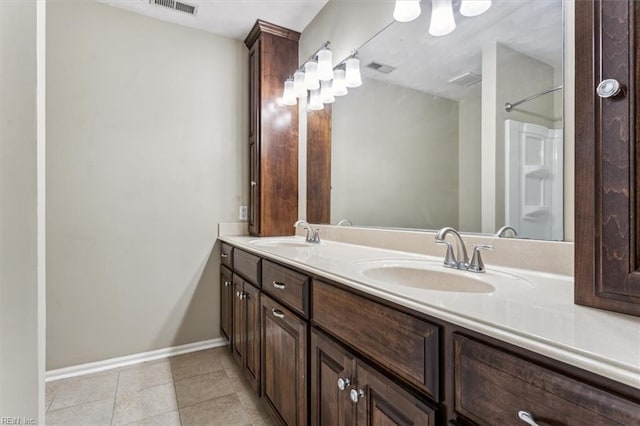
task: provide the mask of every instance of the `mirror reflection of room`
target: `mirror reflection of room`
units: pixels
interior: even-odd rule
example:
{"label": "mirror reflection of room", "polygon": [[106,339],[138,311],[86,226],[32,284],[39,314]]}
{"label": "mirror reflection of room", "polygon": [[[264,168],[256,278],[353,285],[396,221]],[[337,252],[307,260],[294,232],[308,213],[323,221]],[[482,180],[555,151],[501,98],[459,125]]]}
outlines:
{"label": "mirror reflection of room", "polygon": [[348,218],[357,226],[429,229],[451,226],[462,231],[495,234],[504,226],[511,226],[519,238],[563,240],[563,13],[561,0],[529,2],[496,1],[482,14],[470,17],[461,14],[459,2],[453,2],[454,28],[444,35],[434,36],[430,30],[430,2],[422,2],[422,14],[410,22],[394,22],[358,49],[364,84],[338,100],[332,105],[332,164],[331,223]]}

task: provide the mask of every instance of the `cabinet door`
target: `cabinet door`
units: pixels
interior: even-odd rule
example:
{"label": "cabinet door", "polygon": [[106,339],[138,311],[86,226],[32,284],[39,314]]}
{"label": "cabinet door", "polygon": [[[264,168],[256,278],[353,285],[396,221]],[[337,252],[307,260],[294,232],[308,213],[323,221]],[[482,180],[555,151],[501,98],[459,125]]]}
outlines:
{"label": "cabinet door", "polygon": [[232,280],[233,284],[232,301],[233,299],[232,308],[233,321],[232,334],[232,351],[237,363],[240,367],[244,367],[245,341],[245,321],[244,304],[241,296],[244,294],[243,283],[242,279],[238,276],[234,275]]}
{"label": "cabinet door", "polygon": [[244,296],[243,301],[245,312],[246,329],[244,366],[245,374],[253,389],[258,393],[260,392],[260,291],[246,282],[244,284]]}
{"label": "cabinet door", "polygon": [[311,336],[311,417],[311,424],[315,426],[346,426],[355,424],[355,405],[351,402],[349,395],[351,384],[355,382],[355,359],[353,355],[319,331],[312,329]]}
{"label": "cabinet door", "polygon": [[357,401],[357,426],[414,425],[435,426],[435,411],[418,399],[406,392],[380,373],[358,359],[356,372],[357,380],[356,387],[351,390],[352,398]]}
{"label": "cabinet door", "polygon": [[281,422],[287,425],[297,425],[301,426],[307,424],[307,386],[306,382],[307,372],[307,324],[290,311],[263,294],[261,298],[262,346],[263,353],[262,378],[262,389],[265,400],[280,417]]}
{"label": "cabinet door", "polygon": [[221,265],[220,270],[220,322],[221,330],[224,336],[231,341],[232,316],[233,308],[232,310],[233,300],[233,291],[232,272],[227,268]]}
{"label": "cabinet door", "polygon": [[249,195],[248,218],[248,224],[251,235],[259,236],[261,231],[260,222],[260,184],[259,145],[256,137],[250,139],[249,152],[250,156],[249,161],[249,178],[250,182]]}

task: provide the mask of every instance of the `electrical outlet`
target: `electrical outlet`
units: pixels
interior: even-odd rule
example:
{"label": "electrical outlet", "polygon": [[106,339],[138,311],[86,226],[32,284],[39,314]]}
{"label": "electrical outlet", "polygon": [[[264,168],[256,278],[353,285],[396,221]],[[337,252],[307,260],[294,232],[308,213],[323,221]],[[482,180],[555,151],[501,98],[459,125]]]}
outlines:
{"label": "electrical outlet", "polygon": [[248,207],[245,205],[241,205],[239,208],[239,220],[247,220],[248,218]]}

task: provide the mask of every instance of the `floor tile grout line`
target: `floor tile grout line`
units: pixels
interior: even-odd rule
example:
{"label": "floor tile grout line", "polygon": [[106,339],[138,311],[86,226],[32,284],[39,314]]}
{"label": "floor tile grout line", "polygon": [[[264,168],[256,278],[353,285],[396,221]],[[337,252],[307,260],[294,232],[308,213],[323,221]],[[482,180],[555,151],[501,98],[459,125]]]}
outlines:
{"label": "floor tile grout line", "polygon": [[118,371],[118,376],[116,384],[115,391],[113,398],[113,402],[112,415],[110,425],[113,426],[114,418],[115,418],[116,404],[117,397],[118,393],[120,378],[121,371]]}

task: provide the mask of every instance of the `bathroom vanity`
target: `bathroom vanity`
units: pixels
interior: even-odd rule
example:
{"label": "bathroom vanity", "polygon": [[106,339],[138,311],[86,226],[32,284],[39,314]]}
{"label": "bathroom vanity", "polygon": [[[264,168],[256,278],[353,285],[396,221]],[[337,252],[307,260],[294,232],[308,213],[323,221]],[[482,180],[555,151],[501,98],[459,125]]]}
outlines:
{"label": "bathroom vanity", "polygon": [[[571,277],[489,265],[485,274],[445,269],[441,258],[330,241],[309,245],[300,237],[277,238],[221,237],[221,292],[229,291],[225,281],[243,282],[245,291],[234,291],[232,309],[223,309],[222,323],[231,329],[231,351],[253,352],[260,347],[259,367],[255,368],[251,356],[236,357],[254,387],[279,423],[289,425],[412,424],[430,425],[563,424],[640,424],[640,319],[573,305]],[[394,270],[423,270],[434,279],[420,287],[408,275],[396,276]],[[437,286],[463,282],[453,292]],[[259,316],[252,315],[249,304],[259,304]]]}

